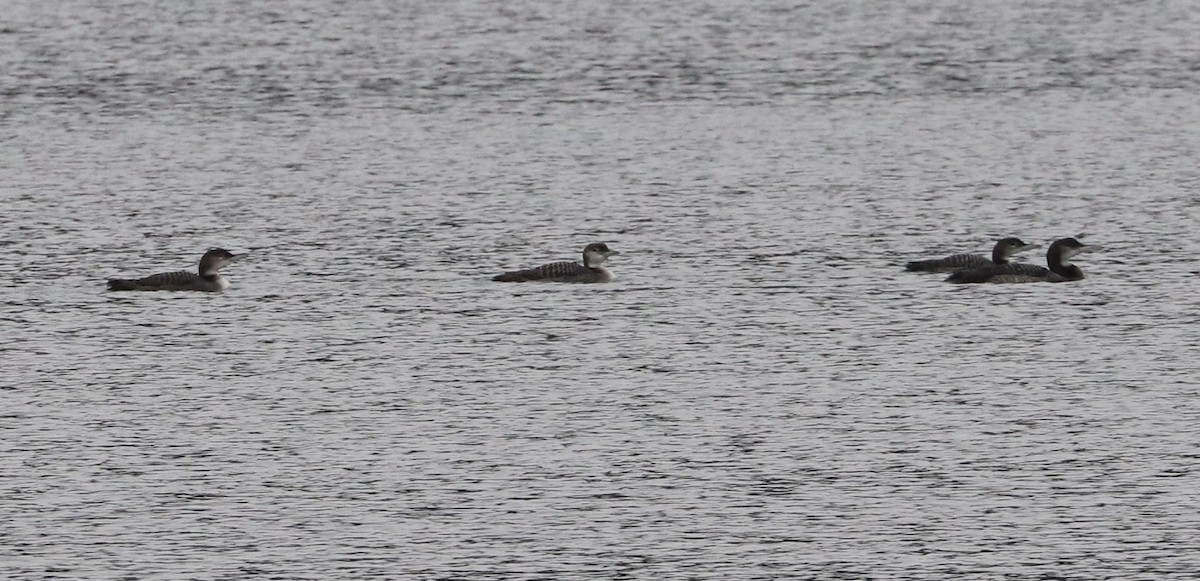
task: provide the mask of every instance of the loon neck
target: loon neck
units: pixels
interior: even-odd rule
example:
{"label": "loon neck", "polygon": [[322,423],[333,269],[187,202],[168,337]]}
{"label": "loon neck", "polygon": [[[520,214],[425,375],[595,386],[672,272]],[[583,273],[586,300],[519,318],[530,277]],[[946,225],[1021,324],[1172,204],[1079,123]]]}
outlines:
{"label": "loon neck", "polygon": [[600,268],[605,261],[605,257],[601,255],[592,255],[585,252],[583,256],[583,262],[584,266],[590,269],[595,269]]}
{"label": "loon neck", "polygon": [[1074,265],[1066,258],[1059,253],[1050,253],[1047,257],[1047,265],[1050,271],[1065,277],[1072,278],[1077,278],[1081,276],[1082,272],[1078,267]]}
{"label": "loon neck", "polygon": [[199,273],[200,278],[209,281],[217,281],[220,277],[219,273],[216,271],[207,272],[202,270]]}

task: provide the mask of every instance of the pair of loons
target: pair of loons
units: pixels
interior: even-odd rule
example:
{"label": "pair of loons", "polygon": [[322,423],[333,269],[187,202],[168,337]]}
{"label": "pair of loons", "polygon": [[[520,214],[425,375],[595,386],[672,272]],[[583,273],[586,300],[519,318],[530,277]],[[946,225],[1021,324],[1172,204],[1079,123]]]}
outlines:
{"label": "pair of loons", "polygon": [[1070,262],[1071,257],[1093,247],[1085,246],[1073,237],[1055,240],[1046,252],[1047,267],[1031,264],[1010,262],[1011,257],[1015,254],[1034,247],[1016,238],[1002,238],[994,246],[990,262],[985,256],[974,254],[960,254],[938,259],[909,262],[906,266],[907,271],[951,273],[944,281],[954,283],[1003,283],[1062,282],[1082,280],[1085,276],[1081,269]]}
{"label": "pair of loons", "polygon": [[[225,290],[229,285],[228,280],[219,274],[219,270],[240,256],[220,248],[213,248],[206,252],[200,260],[198,273],[183,271],[157,274],[138,279],[108,279],[108,290],[115,291],[198,291],[217,292]],[[568,261],[552,263],[529,269],[509,272],[495,276],[492,280],[503,282],[523,282],[534,281],[580,283],[604,283],[613,280],[613,274],[602,266],[608,257],[619,254],[602,243],[592,243],[583,248],[583,264]]]}

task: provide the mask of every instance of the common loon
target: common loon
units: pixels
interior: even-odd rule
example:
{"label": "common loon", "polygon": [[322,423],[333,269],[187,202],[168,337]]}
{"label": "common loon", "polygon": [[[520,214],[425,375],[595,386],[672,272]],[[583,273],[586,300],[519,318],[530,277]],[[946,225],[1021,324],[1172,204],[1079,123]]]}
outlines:
{"label": "common loon", "polygon": [[552,263],[525,270],[507,272],[493,277],[492,281],[509,282],[543,281],[548,282],[583,283],[601,283],[610,282],[614,278],[611,272],[601,265],[609,257],[620,253],[609,249],[605,243],[592,243],[583,248],[583,264],[565,261]]}
{"label": "common loon", "polygon": [[214,248],[207,251],[200,260],[198,273],[185,271],[162,273],[138,279],[108,279],[108,291],[198,291],[217,292],[225,290],[229,285],[228,281],[217,272],[234,259],[235,255],[221,248]]}
{"label": "common loon", "polygon": [[1051,244],[1046,254],[1047,268],[1032,264],[1016,263],[993,265],[952,273],[945,281],[955,283],[1015,283],[1038,282],[1057,282],[1076,281],[1085,278],[1082,270],[1068,261],[1071,257],[1090,248],[1071,237],[1057,240]]}
{"label": "common loon", "polygon": [[985,256],[977,254],[957,254],[943,258],[909,262],[906,266],[906,271],[941,273],[999,265],[1008,264],[1013,255],[1033,247],[1014,237],[1008,237],[1000,240],[994,245],[990,262]]}

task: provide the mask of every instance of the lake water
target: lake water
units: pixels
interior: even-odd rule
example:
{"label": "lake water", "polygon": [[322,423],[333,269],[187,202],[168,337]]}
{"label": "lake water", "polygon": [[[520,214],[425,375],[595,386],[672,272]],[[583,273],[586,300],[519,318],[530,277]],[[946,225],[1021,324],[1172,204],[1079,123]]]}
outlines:
{"label": "lake water", "polygon": [[[1200,10],[1191,2],[554,2],[548,1],[187,3],[128,1],[12,4],[0,24],[0,576],[6,579],[1194,579],[1200,569],[1200,301],[1196,297],[1200,169]],[[1075,259],[1089,278],[1065,285],[952,285],[901,269],[906,260],[988,249],[997,237],[1015,235],[1042,248],[1023,257],[1038,264],[1050,240],[1074,235],[1099,248]],[[104,278],[190,268],[211,245],[250,255],[224,270],[233,286],[224,293],[105,293]],[[498,284],[491,274],[574,257],[593,240],[619,249],[611,285]]]}

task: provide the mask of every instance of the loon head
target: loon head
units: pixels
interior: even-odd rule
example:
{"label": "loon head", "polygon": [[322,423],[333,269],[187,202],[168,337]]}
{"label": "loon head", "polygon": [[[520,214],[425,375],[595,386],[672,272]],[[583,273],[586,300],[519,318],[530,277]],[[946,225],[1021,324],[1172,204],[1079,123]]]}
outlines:
{"label": "loon head", "polygon": [[227,250],[219,248],[214,248],[207,251],[200,260],[199,269],[201,276],[212,276],[216,275],[218,271],[236,258],[236,256]]}
{"label": "loon head", "polygon": [[1060,260],[1063,264],[1068,264],[1069,259],[1075,255],[1093,248],[1083,244],[1073,237],[1070,237],[1057,240],[1051,244],[1047,252],[1047,260],[1051,261],[1056,259]]}
{"label": "loon head", "polygon": [[583,257],[584,265],[590,268],[595,268],[600,266],[608,257],[619,254],[619,252],[614,250],[609,249],[605,243],[590,243],[583,250]]}
{"label": "loon head", "polygon": [[1035,247],[1035,245],[1025,243],[1018,238],[1012,237],[1002,239],[997,242],[993,250],[993,261],[997,263],[1003,263],[1007,262],[1009,258],[1015,254]]}
{"label": "loon head", "polygon": [[1012,237],[1001,239],[999,242],[1010,254],[1013,254],[1036,247],[1036,244],[1027,244],[1018,238]]}

